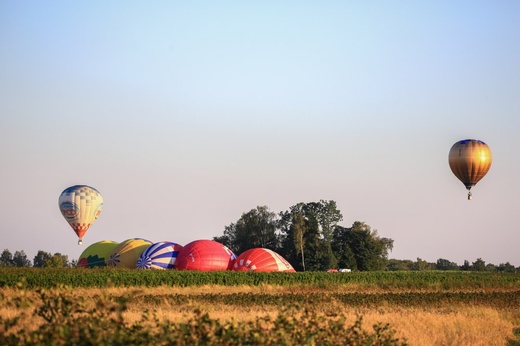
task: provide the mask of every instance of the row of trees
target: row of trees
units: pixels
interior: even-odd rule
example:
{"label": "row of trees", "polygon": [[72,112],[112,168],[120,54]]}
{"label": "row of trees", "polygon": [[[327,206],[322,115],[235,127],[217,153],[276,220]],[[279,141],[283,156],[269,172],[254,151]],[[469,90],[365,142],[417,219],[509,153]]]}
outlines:
{"label": "row of trees", "polygon": [[293,206],[287,211],[277,213],[271,212],[267,206],[259,206],[242,215],[238,221],[225,227],[223,235],[212,238],[226,245],[238,254],[251,248],[260,247],[271,249],[286,258],[297,271],[321,271],[333,268],[348,268],[354,270],[385,270],[389,251],[393,249],[393,239],[379,237],[377,232],[365,223],[357,221],[350,227],[343,227],[338,224],[344,218],[334,201],[319,200],[319,202],[299,203]]}
{"label": "row of trees", "polygon": [[480,258],[471,263],[466,259],[460,267],[457,263],[441,258],[434,263],[425,261],[418,257],[416,261],[392,259],[388,260],[386,268],[391,271],[404,270],[418,271],[425,270],[451,270],[474,271],[487,271],[510,272],[520,272],[520,267],[517,268],[508,262],[495,265],[490,263],[486,264],[486,262]]}
{"label": "row of trees", "polygon": [[516,268],[508,262],[497,265],[487,264],[480,258],[471,264],[466,260],[462,266],[448,260],[440,258],[436,263],[430,263],[417,257],[417,261],[388,259],[388,254],[393,248],[394,241],[390,238],[380,237],[378,232],[363,222],[355,221],[350,228],[339,225],[343,218],[334,201],[319,200],[319,202],[299,203],[293,206],[287,211],[277,213],[271,212],[267,206],[259,206],[242,215],[236,222],[225,227],[223,235],[212,238],[226,245],[238,254],[251,248],[260,247],[267,248],[277,252],[289,261],[296,270],[321,271],[333,268],[346,268],[363,271],[380,270],[458,270],[520,272],[520,267]]}
{"label": "row of trees", "polygon": [[77,264],[75,260],[69,261],[67,255],[63,255],[59,253],[52,254],[41,250],[38,251],[32,262],[28,258],[23,250],[19,251],[15,251],[14,256],[8,249],[4,249],[0,256],[0,266],[9,267],[9,266],[18,267],[28,267],[32,266],[37,267],[73,267]]}

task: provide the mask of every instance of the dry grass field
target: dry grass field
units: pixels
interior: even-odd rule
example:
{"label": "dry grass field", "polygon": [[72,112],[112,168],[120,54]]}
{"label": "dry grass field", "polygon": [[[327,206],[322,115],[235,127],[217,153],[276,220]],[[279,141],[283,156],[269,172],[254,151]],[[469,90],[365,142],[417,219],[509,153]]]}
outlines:
{"label": "dry grass field", "polygon": [[[331,287],[258,285],[254,286],[230,286],[208,285],[195,287],[119,287],[97,288],[58,288],[47,291],[48,294],[65,293],[82,304],[96,304],[100,296],[112,300],[127,296],[127,308],[123,313],[125,322],[129,325],[143,320],[143,312],[147,310],[160,320],[167,320],[178,323],[188,320],[197,309],[208,313],[211,318],[224,322],[252,321],[260,317],[267,316],[274,318],[282,311],[288,311],[296,317],[305,311],[324,318],[322,328],[327,328],[326,320],[345,316],[346,325],[352,325],[360,315],[365,329],[377,323],[388,324],[396,332],[395,336],[411,345],[520,345],[520,297],[519,288],[445,291],[437,289],[388,289],[359,285],[340,285]],[[32,312],[40,302],[41,290],[33,289],[1,288],[0,316],[3,320],[12,319],[19,315],[31,316]],[[42,317],[34,316],[18,321],[17,330],[31,330],[45,322]]]}

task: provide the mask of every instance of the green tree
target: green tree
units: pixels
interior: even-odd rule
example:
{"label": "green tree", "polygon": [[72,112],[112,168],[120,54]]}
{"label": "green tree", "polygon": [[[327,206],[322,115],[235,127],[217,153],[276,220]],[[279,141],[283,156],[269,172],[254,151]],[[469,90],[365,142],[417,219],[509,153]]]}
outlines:
{"label": "green tree", "polygon": [[44,262],[44,267],[69,267],[68,255],[63,255],[60,253],[56,253],[53,255],[48,259]]}
{"label": "green tree", "polygon": [[301,254],[301,261],[304,272],[305,270],[305,265],[304,246],[305,244],[304,235],[306,232],[306,228],[304,216],[296,212],[293,216],[294,238],[294,242],[296,254]]}
{"label": "green tree", "polygon": [[409,260],[408,260],[388,259],[386,269],[390,271],[405,271],[412,270],[413,266],[414,266],[414,262],[410,260]]}
{"label": "green tree", "polygon": [[464,260],[464,262],[462,266],[459,268],[464,271],[468,271],[471,270],[471,265],[470,265],[468,260]]}
{"label": "green tree", "polygon": [[455,263],[448,260],[447,259],[439,258],[436,263],[435,268],[438,270],[459,270],[459,266]]}
{"label": "green tree", "polygon": [[[337,267],[337,261],[332,250],[332,231],[338,222],[342,220],[341,212],[337,208],[335,201],[330,201],[320,200],[319,202],[303,203],[299,203],[291,207],[290,210],[279,213],[280,217],[279,226],[281,234],[281,242],[282,246],[280,254],[288,260],[296,270],[303,270],[303,262],[300,255],[304,253],[305,270],[324,270]],[[300,217],[295,215],[300,215],[303,219],[303,223]]]}
{"label": "green tree", "polygon": [[432,270],[435,268],[435,264],[431,263],[428,262],[418,257],[416,262],[414,262],[411,268],[411,270],[420,271],[428,270]]}
{"label": "green tree", "polygon": [[488,271],[492,272],[497,271],[497,267],[493,264],[492,263],[488,263],[487,265],[486,263],[485,270]]}
{"label": "green tree", "polygon": [[258,247],[270,249],[276,252],[278,247],[277,226],[276,214],[270,211],[267,206],[257,206],[257,207],[242,215],[237,222],[225,227],[224,234],[219,237],[214,237],[213,240],[220,242],[227,246],[236,253],[239,254],[249,249]]}
{"label": "green tree", "polygon": [[516,268],[508,262],[504,263],[502,263],[498,265],[497,270],[501,272],[507,272],[514,273],[516,270]]}
{"label": "green tree", "polygon": [[11,252],[7,249],[4,249],[2,253],[0,255],[0,266],[6,267],[15,265],[14,264],[13,261],[13,257]]}
{"label": "green tree", "polygon": [[51,254],[42,250],[39,250],[33,260],[33,266],[43,268],[45,265],[46,261],[48,261],[52,256]]}
{"label": "green tree", "polygon": [[15,251],[13,258],[13,260],[14,266],[21,267],[27,267],[31,266],[31,262],[23,250],[19,251]]}
{"label": "green tree", "polygon": [[385,269],[388,258],[388,252],[393,249],[393,240],[389,238],[382,238],[378,236],[377,230],[373,230],[363,222],[355,221],[351,228],[347,228],[339,226],[336,227],[333,233],[333,247],[340,266],[356,270],[366,271],[373,270],[381,270]]}
{"label": "green tree", "polygon": [[472,263],[471,270],[476,271],[486,271],[486,266],[485,261],[484,261],[480,258],[479,258],[474,262]]}

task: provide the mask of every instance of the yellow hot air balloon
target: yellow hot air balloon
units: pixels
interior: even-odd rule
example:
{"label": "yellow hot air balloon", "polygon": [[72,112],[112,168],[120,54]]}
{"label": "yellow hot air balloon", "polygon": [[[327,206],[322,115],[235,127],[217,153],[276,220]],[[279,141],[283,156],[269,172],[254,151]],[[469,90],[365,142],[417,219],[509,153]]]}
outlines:
{"label": "yellow hot air balloon", "polygon": [[471,188],[474,186],[485,176],[491,167],[492,159],[492,154],[490,149],[487,144],[482,141],[473,139],[467,139],[456,142],[452,147],[449,153],[449,164],[452,171],[457,178],[465,185],[468,192],[468,200],[472,199]]}
{"label": "yellow hot air balloon", "polygon": [[92,224],[98,217],[102,211],[103,203],[103,199],[100,193],[95,189],[89,186],[83,185],[75,185],[64,190],[60,195],[58,203],[62,214],[79,238],[78,243],[81,246],[83,236]]}
{"label": "yellow hot air balloon", "polygon": [[107,260],[107,265],[112,267],[116,267],[132,269],[136,269],[137,262],[140,256],[152,243],[151,241],[141,238],[132,238],[124,241],[118,244],[112,251],[109,256]]}

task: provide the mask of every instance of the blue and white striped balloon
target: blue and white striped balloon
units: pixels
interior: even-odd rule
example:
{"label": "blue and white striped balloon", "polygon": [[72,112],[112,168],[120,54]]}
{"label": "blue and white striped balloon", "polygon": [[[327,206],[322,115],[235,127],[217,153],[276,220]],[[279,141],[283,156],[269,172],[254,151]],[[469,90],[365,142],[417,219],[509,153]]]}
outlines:
{"label": "blue and white striped balloon", "polygon": [[175,264],[178,253],[182,248],[182,246],[173,242],[159,242],[149,246],[140,256],[137,262],[137,269],[173,269]]}

